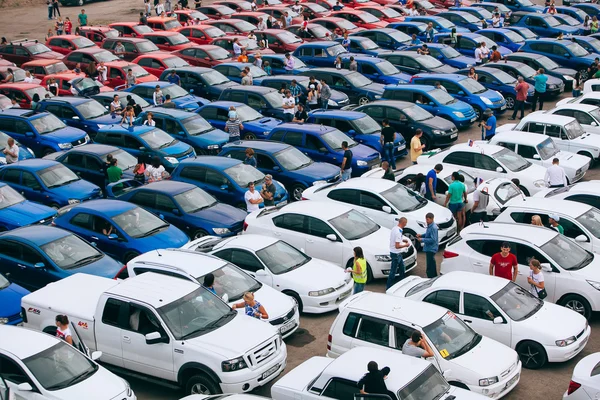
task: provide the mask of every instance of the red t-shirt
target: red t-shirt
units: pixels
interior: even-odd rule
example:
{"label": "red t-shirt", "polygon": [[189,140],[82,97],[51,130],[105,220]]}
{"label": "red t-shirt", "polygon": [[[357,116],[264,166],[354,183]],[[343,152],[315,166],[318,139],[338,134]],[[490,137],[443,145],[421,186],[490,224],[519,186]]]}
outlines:
{"label": "red t-shirt", "polygon": [[526,101],[528,93],[529,84],[525,82],[521,82],[515,88],[517,93],[516,100],[521,101]]}
{"label": "red t-shirt", "polygon": [[513,266],[518,265],[516,256],[510,252],[507,257],[503,257],[501,253],[495,253],[491,259],[491,263],[494,267],[494,275],[498,277],[502,277],[512,281],[513,275]]}

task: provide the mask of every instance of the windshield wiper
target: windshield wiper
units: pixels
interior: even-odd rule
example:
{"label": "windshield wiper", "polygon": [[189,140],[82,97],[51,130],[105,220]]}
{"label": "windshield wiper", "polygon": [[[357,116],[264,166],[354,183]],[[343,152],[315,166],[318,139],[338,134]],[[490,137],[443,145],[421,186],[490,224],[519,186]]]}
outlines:
{"label": "windshield wiper", "polygon": [[454,353],[453,358],[457,356],[461,355],[465,353],[469,350],[470,350],[472,345],[479,339],[480,335],[476,333],[471,341],[466,344],[462,347],[456,352]]}
{"label": "windshield wiper", "polygon": [[80,179],[78,178],[74,179],[73,179],[66,181],[62,182],[52,185],[48,186],[49,189],[63,186],[76,181]]}
{"label": "windshield wiper", "polygon": [[164,144],[158,147],[158,149],[161,149],[167,147],[173,143],[175,141],[171,141],[171,142],[164,143]]}
{"label": "windshield wiper", "polygon": [[49,390],[58,390],[69,387],[70,386],[74,384],[83,380],[92,374],[96,372],[96,369],[90,369],[83,373],[83,374],[76,376],[72,378],[67,381],[48,387]]}
{"label": "windshield wiper", "polygon": [[79,260],[77,263],[77,266],[80,266],[84,264],[87,264],[98,259],[102,257],[102,254],[94,254],[96,255],[89,256]]}
{"label": "windshield wiper", "polygon": [[163,224],[145,233],[144,235],[140,236],[141,237],[147,237],[159,232],[161,230],[170,226],[167,224]]}

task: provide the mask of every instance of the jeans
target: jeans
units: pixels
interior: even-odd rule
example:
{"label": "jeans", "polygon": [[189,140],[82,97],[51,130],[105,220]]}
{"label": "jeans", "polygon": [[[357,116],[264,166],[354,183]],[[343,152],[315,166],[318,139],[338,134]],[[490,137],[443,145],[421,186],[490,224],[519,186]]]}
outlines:
{"label": "jeans", "polygon": [[535,89],[532,103],[532,112],[535,111],[536,105],[536,104],[539,100],[539,110],[542,110],[543,106],[544,99],[545,95],[545,92],[539,92],[536,90]]}
{"label": "jeans", "polygon": [[434,201],[434,200],[431,194],[426,192],[425,197],[426,199],[430,201]]}
{"label": "jeans", "polygon": [[327,110],[328,106],[328,103],[329,99],[321,99],[321,107],[323,110]]}
{"label": "jeans", "polygon": [[354,283],[353,294],[356,294],[361,292],[364,290],[365,284],[363,283],[356,283],[356,282]]}
{"label": "jeans", "polygon": [[352,168],[348,168],[343,171],[342,170],[342,175],[341,177],[342,181],[346,181],[350,179],[352,172]]}
{"label": "jeans", "polygon": [[470,223],[472,224],[482,222],[488,222],[488,219],[487,212],[483,211],[485,212],[476,212],[478,213],[472,212],[471,214]]}
{"label": "jeans", "polygon": [[395,282],[396,278],[396,274],[399,273],[399,280],[404,279],[405,275],[405,266],[402,257],[400,253],[390,253],[391,261],[391,268],[387,280],[386,286],[386,290],[393,286]]}
{"label": "jeans", "polygon": [[392,169],[396,170],[396,162],[393,152],[394,154],[394,143],[392,142],[386,142],[383,147],[383,153],[382,158],[383,160],[387,160],[392,168]]}
{"label": "jeans", "polygon": [[50,3],[48,6],[48,19],[53,19],[53,10],[54,8],[52,4]]}
{"label": "jeans", "polygon": [[433,278],[437,276],[437,269],[435,257],[435,253],[431,252],[425,252],[426,258],[426,274],[428,278]]}
{"label": "jeans", "polygon": [[515,119],[518,112],[519,110],[521,114],[520,118],[522,119],[524,117],[525,103],[524,101],[519,100],[515,100],[514,109],[511,119]]}

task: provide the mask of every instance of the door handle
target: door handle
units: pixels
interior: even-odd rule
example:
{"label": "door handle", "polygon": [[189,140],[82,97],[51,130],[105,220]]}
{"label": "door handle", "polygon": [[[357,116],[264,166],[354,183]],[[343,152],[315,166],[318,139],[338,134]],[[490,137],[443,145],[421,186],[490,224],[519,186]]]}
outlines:
{"label": "door handle", "polygon": [[463,319],[464,322],[468,323],[472,323],[472,320]]}
{"label": "door handle", "polygon": [[27,266],[20,264],[18,264],[16,265],[22,269],[25,269],[26,267]]}
{"label": "door handle", "polygon": [[474,262],[473,264],[476,266],[484,266],[484,264],[479,262]]}
{"label": "door handle", "polygon": [[130,343],[131,341],[130,337],[125,335],[123,337],[122,335],[123,342]]}
{"label": "door handle", "polygon": [[91,236],[91,239],[95,240],[99,240],[99,238],[94,236]]}
{"label": "door handle", "polygon": [[314,241],[309,239],[307,239],[307,242],[310,243],[314,243]]}

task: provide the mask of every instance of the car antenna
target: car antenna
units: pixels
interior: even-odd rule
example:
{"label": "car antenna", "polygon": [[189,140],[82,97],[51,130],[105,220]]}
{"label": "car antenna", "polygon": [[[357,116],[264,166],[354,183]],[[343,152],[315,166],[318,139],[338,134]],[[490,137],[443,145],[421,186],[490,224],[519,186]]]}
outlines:
{"label": "car antenna", "polygon": [[159,249],[156,249],[156,251],[159,257],[163,257],[162,256],[159,251]]}

